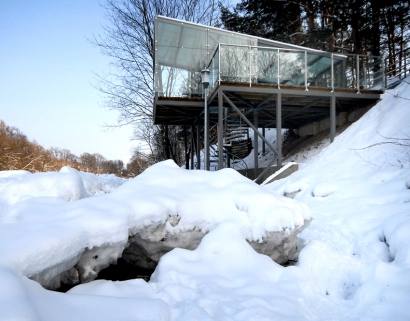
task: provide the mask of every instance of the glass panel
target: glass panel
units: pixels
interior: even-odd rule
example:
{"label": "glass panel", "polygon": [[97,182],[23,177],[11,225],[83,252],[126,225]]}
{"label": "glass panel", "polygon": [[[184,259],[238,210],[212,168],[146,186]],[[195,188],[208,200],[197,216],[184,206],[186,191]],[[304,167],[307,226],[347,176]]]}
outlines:
{"label": "glass panel", "polygon": [[334,55],[334,76],[335,74],[334,87],[337,88],[345,88],[356,89],[356,61],[355,56],[351,55]]}
{"label": "glass panel", "polygon": [[222,81],[231,82],[250,82],[250,48],[248,47],[233,46],[221,45],[220,48],[221,52],[220,57],[221,60],[220,65],[221,70],[220,71]]}
{"label": "glass panel", "polygon": [[308,86],[313,87],[320,87],[331,88],[331,76],[332,78],[331,69],[331,54],[315,53],[308,53],[307,56]]}
{"label": "glass panel", "polygon": [[277,50],[273,49],[263,48],[256,48],[256,79],[257,83],[277,84],[277,77],[278,79],[277,70],[277,58],[278,54]]}
{"label": "glass panel", "polygon": [[215,88],[217,83],[219,80],[219,50],[217,49],[214,54],[214,56],[213,56],[209,67],[208,67],[210,71],[210,78],[209,91],[211,91]]}
{"label": "glass panel", "polygon": [[382,62],[379,57],[365,56],[360,56],[360,85],[361,89],[368,89],[379,90],[383,89],[384,84],[384,80],[383,73],[381,66],[382,66]]}
{"label": "glass panel", "polygon": [[155,90],[159,96],[180,96],[185,97],[201,95],[202,91],[200,72],[203,68],[207,67],[212,68],[210,78],[216,77],[215,72],[219,63],[216,59],[211,67],[210,64],[211,56],[219,43],[246,44],[246,45],[256,43],[255,38],[203,26],[161,17],[157,17],[155,25],[155,63],[154,84]]}
{"label": "glass panel", "polygon": [[305,82],[304,77],[304,52],[287,51],[280,49],[280,85],[300,86],[304,86]]}

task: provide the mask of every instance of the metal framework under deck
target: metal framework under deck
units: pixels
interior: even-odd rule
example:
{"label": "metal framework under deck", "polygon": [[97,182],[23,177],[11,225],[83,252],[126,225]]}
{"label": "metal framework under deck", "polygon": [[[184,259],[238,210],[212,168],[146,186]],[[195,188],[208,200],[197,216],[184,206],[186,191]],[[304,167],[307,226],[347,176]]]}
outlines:
{"label": "metal framework under deck", "polygon": [[[295,129],[310,123],[327,118],[330,122],[329,138],[332,142],[336,134],[336,115],[341,112],[349,112],[359,108],[368,107],[374,104],[380,97],[381,91],[362,91],[358,93],[354,90],[338,90],[330,91],[325,88],[308,89],[287,86],[259,85],[247,86],[241,83],[227,83],[221,82],[208,96],[209,128],[203,128],[204,106],[204,100],[197,97],[185,98],[155,97],[154,119],[156,124],[176,125],[185,126],[191,134],[191,139],[186,139],[188,145],[187,150],[191,150],[190,167],[194,168],[194,155],[196,155],[197,169],[201,163],[199,150],[203,148],[209,150],[209,146],[202,145],[202,135],[214,136],[216,128],[216,141],[209,143],[217,145],[218,163],[218,169],[229,167],[230,163],[224,150],[227,113],[235,114],[242,122],[241,126],[254,129],[253,150],[258,150],[258,137],[262,140],[264,146],[273,151],[276,156],[272,163],[276,162],[279,167],[282,162],[282,128]],[[277,141],[274,147],[265,137],[265,128],[276,128]],[[255,169],[258,167],[258,154],[254,152]]]}

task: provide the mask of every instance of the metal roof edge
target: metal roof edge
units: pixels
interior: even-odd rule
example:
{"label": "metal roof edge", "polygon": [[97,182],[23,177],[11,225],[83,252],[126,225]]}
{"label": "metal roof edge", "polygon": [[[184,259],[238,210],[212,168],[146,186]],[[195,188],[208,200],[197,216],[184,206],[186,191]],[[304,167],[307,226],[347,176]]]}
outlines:
{"label": "metal roof edge", "polygon": [[228,30],[211,26],[206,25],[192,22],[179,19],[176,18],[172,18],[160,15],[155,16],[155,20],[160,19],[171,21],[177,23],[187,24],[190,25],[202,28],[206,28],[235,35],[242,36],[274,44],[279,45],[286,47],[292,47],[290,48],[305,50],[313,52],[322,53],[331,53],[326,51],[311,48],[292,44],[260,37],[246,34]]}

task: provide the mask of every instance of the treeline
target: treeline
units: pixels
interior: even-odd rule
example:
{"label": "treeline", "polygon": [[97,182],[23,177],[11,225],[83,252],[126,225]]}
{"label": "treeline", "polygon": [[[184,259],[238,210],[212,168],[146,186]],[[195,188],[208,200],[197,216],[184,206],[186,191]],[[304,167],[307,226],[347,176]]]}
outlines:
{"label": "treeline", "polygon": [[123,161],[119,160],[108,160],[99,154],[84,153],[79,156],[72,153],[68,149],[54,148],[47,149],[35,142],[30,141],[19,129],[7,125],[0,119],[0,170],[27,170],[32,172],[55,171],[66,165],[79,170],[99,174],[106,173],[124,177],[131,177],[137,175],[142,171],[150,164],[149,160],[143,154],[136,152],[128,164],[124,165]]}
{"label": "treeline", "polygon": [[402,0],[309,0],[278,1],[266,0],[242,0],[233,9],[221,6],[221,19],[224,27],[232,30],[263,37],[330,51],[365,54],[370,53],[377,56],[384,54],[388,59],[388,67],[392,67],[403,59],[399,56],[410,39],[410,6],[408,1]]}

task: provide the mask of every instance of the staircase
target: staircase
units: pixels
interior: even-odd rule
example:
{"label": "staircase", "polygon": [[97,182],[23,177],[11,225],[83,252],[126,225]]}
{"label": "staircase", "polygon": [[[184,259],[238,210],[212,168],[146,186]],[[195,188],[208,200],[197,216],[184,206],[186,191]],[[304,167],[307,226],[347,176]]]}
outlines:
{"label": "staircase", "polygon": [[[236,168],[240,168],[245,171],[248,171],[246,164],[243,159],[249,155],[253,148],[252,141],[249,137],[248,128],[236,113],[232,112],[228,112],[225,116],[224,121],[224,141],[223,148],[224,154],[223,156],[225,164],[237,165]],[[216,125],[211,127],[209,132],[211,149],[211,163],[217,162],[218,156],[218,150],[211,145],[217,144],[217,134]]]}

